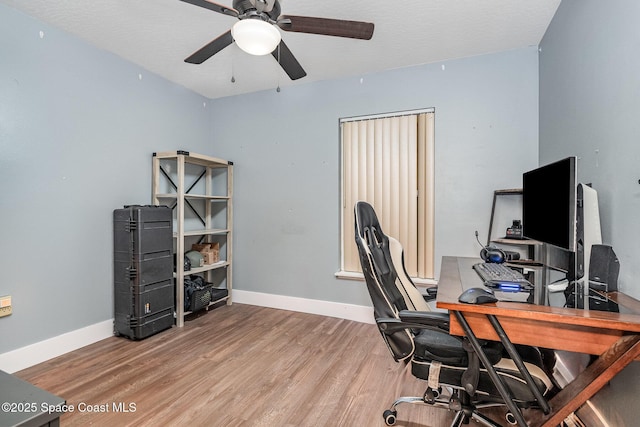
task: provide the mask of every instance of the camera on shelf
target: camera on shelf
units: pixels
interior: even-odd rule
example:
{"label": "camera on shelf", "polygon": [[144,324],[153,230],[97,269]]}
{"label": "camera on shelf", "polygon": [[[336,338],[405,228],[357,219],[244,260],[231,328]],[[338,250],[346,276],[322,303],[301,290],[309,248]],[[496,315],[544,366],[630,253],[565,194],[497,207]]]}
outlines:
{"label": "camera on shelf", "polygon": [[522,225],[521,220],[513,220],[512,226],[506,229],[506,238],[513,239],[523,239]]}

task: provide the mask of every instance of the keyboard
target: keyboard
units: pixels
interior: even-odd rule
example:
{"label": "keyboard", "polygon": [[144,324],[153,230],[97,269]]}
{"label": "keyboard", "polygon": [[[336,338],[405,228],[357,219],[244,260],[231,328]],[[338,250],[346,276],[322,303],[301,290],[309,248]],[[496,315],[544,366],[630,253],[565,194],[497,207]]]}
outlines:
{"label": "keyboard", "polygon": [[528,283],[523,274],[502,264],[492,263],[478,263],[473,265],[473,268],[483,281],[494,281],[517,282],[526,282]]}
{"label": "keyboard", "polygon": [[510,293],[519,292],[529,293],[533,289],[533,285],[525,279],[523,274],[502,264],[490,263],[478,263],[473,265],[473,268],[484,282],[484,286],[491,289],[503,291]]}

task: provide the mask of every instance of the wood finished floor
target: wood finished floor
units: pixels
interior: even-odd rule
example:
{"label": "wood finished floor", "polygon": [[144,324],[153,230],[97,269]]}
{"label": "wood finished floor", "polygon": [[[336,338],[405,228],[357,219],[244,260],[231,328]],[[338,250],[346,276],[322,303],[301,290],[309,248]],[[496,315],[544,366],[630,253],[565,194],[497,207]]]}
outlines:
{"label": "wood finished floor", "polygon": [[[61,417],[61,426],[343,426],[356,427],[385,426],[381,413],[394,401],[397,392],[403,395],[423,395],[424,383],[403,374],[403,365],[394,362],[374,325],[320,316],[239,304],[217,308],[186,323],[184,328],[174,328],[140,341],[112,337],[16,373],[15,375],[65,399],[77,409]],[[397,427],[441,427],[450,425],[453,416],[449,411],[417,405],[399,405]],[[77,408],[80,403],[90,405],[107,405],[109,412],[81,412]],[[135,411],[126,413],[113,411],[113,403],[135,404]]]}

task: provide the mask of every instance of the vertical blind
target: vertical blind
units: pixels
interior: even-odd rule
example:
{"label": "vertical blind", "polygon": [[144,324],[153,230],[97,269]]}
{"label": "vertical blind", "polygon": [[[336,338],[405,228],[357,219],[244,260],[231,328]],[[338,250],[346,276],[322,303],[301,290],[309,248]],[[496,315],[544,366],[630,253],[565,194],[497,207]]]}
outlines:
{"label": "vertical blind", "polygon": [[342,215],[343,271],[360,272],[359,258],[354,240],[354,204],[360,200],[369,202],[375,209],[384,232],[400,241],[404,248],[405,266],[410,277],[434,278],[434,112],[342,122],[341,129],[343,169],[343,210]]}

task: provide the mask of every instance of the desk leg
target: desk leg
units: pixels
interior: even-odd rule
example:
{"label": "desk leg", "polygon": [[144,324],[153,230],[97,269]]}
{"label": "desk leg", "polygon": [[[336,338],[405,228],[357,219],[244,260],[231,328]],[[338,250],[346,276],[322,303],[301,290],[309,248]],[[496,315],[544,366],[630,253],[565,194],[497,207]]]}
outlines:
{"label": "desk leg", "polygon": [[521,411],[513,401],[512,397],[504,384],[498,375],[495,369],[484,352],[478,340],[461,312],[455,311],[451,311],[453,312],[465,333],[478,357],[486,369],[490,378],[496,387],[509,410],[516,420],[518,425],[522,427],[527,427],[527,422],[525,421]]}
{"label": "desk leg", "polygon": [[581,406],[626,366],[640,356],[640,335],[628,335],[622,337],[617,341],[573,381],[562,390],[550,401],[552,412],[545,416],[538,416],[531,420],[533,426],[552,427],[559,425],[562,421]]}
{"label": "desk leg", "polygon": [[498,320],[494,315],[487,315],[488,318],[506,350],[509,355],[517,367],[527,384],[527,385],[545,414],[550,413],[550,408],[549,404],[535,384],[535,382],[530,373],[527,369],[521,357],[518,353],[515,347],[508,337]]}

